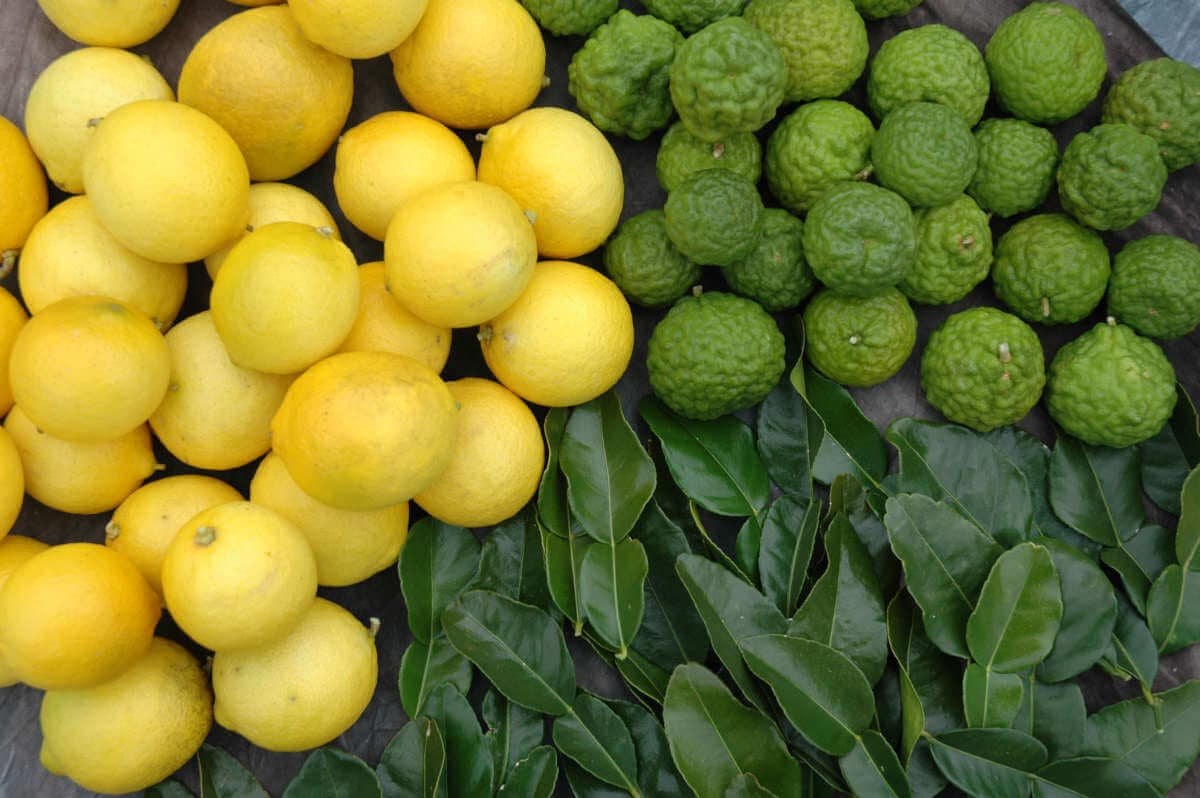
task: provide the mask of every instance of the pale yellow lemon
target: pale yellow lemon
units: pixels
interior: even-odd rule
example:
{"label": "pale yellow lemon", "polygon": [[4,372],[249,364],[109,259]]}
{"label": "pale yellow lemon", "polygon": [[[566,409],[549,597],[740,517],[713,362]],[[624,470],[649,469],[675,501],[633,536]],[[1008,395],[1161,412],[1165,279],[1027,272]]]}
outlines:
{"label": "pale yellow lemon", "polygon": [[[20,535],[12,534],[0,539],[0,591],[13,572],[29,559],[48,548],[47,544],[35,539]],[[19,680],[0,655],[0,687],[6,687],[16,684]],[[0,429],[0,438],[4,433]]]}
{"label": "pale yellow lemon", "polygon": [[352,726],[371,701],[378,678],[378,661],[374,638],[377,621],[367,628],[342,606],[318,597],[290,635],[272,644],[244,650],[216,652],[211,666],[215,700],[214,715],[218,724],[239,734],[258,747],[273,751],[305,751],[332,741]]}
{"label": "pale yellow lemon", "polygon": [[524,401],[495,381],[467,377],[447,384],[459,407],[458,433],[454,453],[448,465],[431,485],[414,497],[414,501],[429,514],[449,524],[468,527],[490,526],[513,516],[527,503],[537,490],[545,462],[544,446],[540,425]]}
{"label": "pale yellow lemon", "polygon": [[28,320],[28,316],[21,303],[6,289],[0,284],[0,417],[7,413],[13,403],[9,377],[9,362],[12,348],[20,331]]}
{"label": "pale yellow lemon", "polygon": [[385,265],[382,261],[362,265],[359,269],[360,285],[360,307],[351,331],[338,351],[382,351],[412,357],[440,374],[448,359],[452,337],[452,329],[426,322],[411,313],[390,294],[387,288]]}
{"label": "pale yellow lemon", "polygon": [[515,300],[528,284],[536,258],[536,241],[531,224],[520,207],[510,196],[496,187],[476,182],[463,182],[441,185],[417,195],[400,207],[390,225],[384,246],[388,291],[413,314],[432,324],[448,327],[473,326],[498,314]]}
{"label": "pale yellow lemon", "polygon": [[531,105],[545,83],[546,52],[542,34],[535,21],[517,0],[431,0],[414,32],[391,54],[395,79],[405,99],[417,111],[454,128],[481,129],[505,121]]}
{"label": "pale yellow lemon", "polygon": [[236,143],[221,126],[206,115],[183,104],[161,100],[144,100],[126,104],[107,115],[99,124],[84,153],[83,176],[85,189],[102,224],[126,247],[151,260],[168,263],[183,263],[202,259],[242,234],[248,217],[249,172]]}
{"label": "pale yellow lemon", "polygon": [[167,477],[144,485],[135,491],[118,506],[106,528],[106,545],[129,558],[156,592],[162,593],[161,575],[162,563],[168,548],[182,525],[202,511],[218,505],[243,500],[242,495],[226,482],[205,475],[187,474]]}
{"label": "pale yellow lemon", "polygon": [[69,543],[48,548],[29,559],[11,574],[0,593],[0,656],[21,682],[44,690],[89,687],[112,679],[135,663],[148,651],[161,610],[161,601],[128,558],[103,546],[90,543]]}
{"label": "pale yellow lemon", "polygon": [[384,241],[390,221],[404,202],[425,190],[446,183],[475,180],[475,163],[462,140],[441,123],[420,114],[404,111],[390,111],[379,114],[348,130],[339,140],[333,182],[338,204],[349,221],[366,234],[377,240]]}
{"label": "pale yellow lemon", "polygon": [[538,264],[528,288],[510,308],[481,327],[479,337],[487,365],[500,382],[527,401],[546,406],[573,406],[594,399],[617,383],[630,361],[634,340],[633,316],[627,301],[617,286],[600,272],[575,262],[545,261]]}
{"label": "pale yellow lemon", "polygon": [[235,14],[209,30],[196,44],[183,66],[178,85],[178,101],[203,111],[222,125],[240,146],[254,181],[286,180],[314,163],[330,148],[346,122],[352,102],[354,77],[351,61],[307,40],[287,4],[253,9]]}
{"label": "pale yellow lemon", "polygon": [[10,358],[11,387],[15,401],[39,428],[55,436],[73,441],[96,442],[116,438],[145,423],[163,399],[169,383],[170,354],[162,334],[145,314],[113,298],[100,296],[77,296],[59,300],[31,318],[17,336]]}
{"label": "pale yellow lemon", "polygon": [[0,279],[7,275],[15,264],[18,255],[35,223],[48,211],[48,192],[46,177],[38,160],[21,130],[6,118],[0,116],[0,184],[4,189],[0,194]]}
{"label": "pale yellow lemon", "polygon": [[298,485],[317,500],[341,509],[376,510],[405,502],[432,482],[451,459],[457,428],[457,411],[452,395],[435,372],[412,358],[383,352],[353,352],[334,355],[313,366],[293,383],[272,423],[273,447]]}
{"label": "pale yellow lemon", "polygon": [[4,429],[0,427],[0,543],[14,526],[23,504],[25,489],[24,471],[19,452],[11,437]]}
{"label": "pale yellow lemon", "polygon": [[111,47],[86,47],[66,53],[49,64],[39,75],[30,89],[26,102],[24,120],[30,144],[45,167],[51,181],[63,191],[75,194],[83,193],[82,163],[83,154],[100,120],[122,105],[145,99],[174,100],[174,93],[170,86],[148,59],[127,51]]}
{"label": "pale yellow lemon", "polygon": [[204,311],[187,318],[165,335],[171,361],[170,381],[166,395],[148,421],[155,435],[174,456],[193,467],[215,470],[225,470],[240,467],[263,455],[270,447],[270,422],[292,380],[291,375],[278,375],[243,369],[232,362],[213,324],[211,311]]}
{"label": "pale yellow lemon", "polygon": [[163,30],[173,17],[179,5],[179,0],[155,0],[151,3],[144,0],[38,0],[39,6],[54,25],[67,36],[83,44],[123,48],[133,47],[149,40]]}
{"label": "pale yellow lemon", "polygon": [[353,59],[368,59],[383,55],[400,45],[414,30],[426,8],[427,0],[288,0],[301,28],[309,39],[334,53]]}
{"label": "pale yellow lemon", "polygon": [[213,700],[207,677],[196,658],[176,642],[156,637],[145,655],[116,678],[90,688],[50,690],[42,697],[40,724],[43,739],[39,759],[47,771],[67,777],[85,789],[108,794],[134,792],[149,788],[174,773],[196,754],[211,728]]}
{"label": "pale yellow lemon", "polygon": [[478,180],[503,188],[525,209],[533,214],[539,253],[546,258],[574,258],[597,249],[608,237],[618,224],[624,198],[624,183],[621,165],[608,139],[586,118],[561,108],[545,107],[528,110],[488,131],[479,157]]}

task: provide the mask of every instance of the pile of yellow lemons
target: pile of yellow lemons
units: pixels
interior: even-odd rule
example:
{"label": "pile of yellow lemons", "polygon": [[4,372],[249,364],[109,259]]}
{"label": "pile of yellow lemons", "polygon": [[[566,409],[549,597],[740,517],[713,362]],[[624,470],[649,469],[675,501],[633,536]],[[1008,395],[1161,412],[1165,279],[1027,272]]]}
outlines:
{"label": "pile of yellow lemons", "polygon": [[[450,525],[489,526],[515,514],[535,493],[545,459],[541,430],[528,404],[565,407],[591,400],[617,383],[633,353],[633,316],[619,289],[596,270],[570,261],[599,247],[616,226],[624,197],[620,164],[605,137],[584,118],[560,108],[530,108],[544,84],[545,50],[539,29],[517,0],[296,0],[235,13],[196,42],[174,90],[148,61],[123,49],[144,42],[170,23],[177,1],[38,0],[50,21],[83,46],[51,62],[31,87],[22,131],[0,119],[0,277],[15,266],[23,304],[0,286],[0,628],[0,686],[20,682],[42,689],[43,765],[93,791],[117,793],[142,789],[166,777],[193,755],[215,721],[267,749],[293,751],[321,746],[347,729],[367,707],[376,686],[375,630],[316,591],[358,582],[396,563],[407,534],[410,502]],[[104,543],[75,542],[50,547],[14,530],[26,493],[49,508],[79,515],[113,512]],[[337,146],[333,193],[346,220],[384,245],[384,261],[359,265],[320,199],[284,182]],[[354,100],[353,60],[390,54],[398,89],[414,111],[391,110],[344,131]],[[492,378],[442,379],[454,328],[473,328]],[[220,472],[260,461],[246,498],[218,476],[191,474],[157,478],[153,440],[195,470]],[[208,309],[180,320],[190,267],[201,260],[213,280]],[[212,654],[211,677],[186,648],[154,634],[164,607],[182,631]],[[452,128],[481,131],[479,164]],[[46,175],[68,198],[49,209]]]}

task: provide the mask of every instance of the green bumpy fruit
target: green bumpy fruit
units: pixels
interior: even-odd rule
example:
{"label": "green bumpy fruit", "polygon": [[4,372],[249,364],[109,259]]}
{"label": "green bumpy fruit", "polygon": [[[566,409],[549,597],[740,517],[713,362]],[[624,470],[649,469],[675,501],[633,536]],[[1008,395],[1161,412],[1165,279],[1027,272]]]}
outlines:
{"label": "green bumpy fruit", "polygon": [[642,0],[642,4],[650,14],[671,24],[686,34],[692,34],[719,20],[740,15],[747,0]]}
{"label": "green bumpy fruit", "polygon": [[1065,345],[1059,350],[1050,367],[1046,402],[1051,416],[1064,431],[1090,444],[1122,448],[1131,446],[1155,436],[1171,416],[1177,398],[1174,369],[1159,346],[1110,318]]}
{"label": "green bumpy fruit", "polygon": [[969,126],[974,127],[981,119],[990,93],[990,80],[982,54],[974,44],[959,32],[940,24],[932,24],[906,30],[884,42],[872,61],[867,85],[868,101],[876,117],[883,118],[901,105],[921,101],[937,102],[955,109]]}
{"label": "green bumpy fruit", "polygon": [[1128,123],[1159,142],[1161,156],[1171,172],[1200,162],[1200,70],[1189,64],[1168,58],[1160,58],[1141,63],[1122,74],[1109,93],[1103,111],[1103,123]]}
{"label": "green bumpy fruit", "polygon": [[743,176],[753,183],[757,183],[761,175],[762,161],[762,148],[756,136],[751,133],[736,133],[719,142],[704,141],[691,134],[683,124],[677,121],[664,133],[656,158],[656,175],[659,183],[666,192],[671,192],[687,177],[699,171],[717,168],[727,169]]}
{"label": "green bumpy fruit", "polygon": [[662,209],[651,209],[624,221],[605,248],[604,259],[605,267],[614,282],[631,301],[646,307],[665,307],[679,298],[700,281],[701,267],[689,260],[672,245],[666,233],[665,215]]}
{"label": "green bumpy fruit", "polygon": [[771,37],[779,48],[787,65],[788,79],[785,100],[790,102],[837,97],[851,88],[864,71],[869,53],[869,44],[865,24],[851,0],[751,0],[744,12],[745,19]]}
{"label": "green bumpy fruit", "polygon": [[870,145],[876,131],[869,118],[852,104],[833,100],[820,100],[801,106],[784,118],[768,139],[765,162],[768,185],[773,196],[785,207],[797,214],[807,213],[820,196],[839,183],[866,179],[870,173]]}
{"label": "green bumpy fruit", "polygon": [[1119,252],[1114,260],[1108,292],[1108,313],[1143,335],[1163,339],[1176,338],[1190,333],[1200,322],[1200,248],[1181,238],[1165,235],[1153,235],[1130,242]]}
{"label": "green bumpy fruit", "polygon": [[1121,230],[1135,223],[1158,207],[1168,176],[1168,171],[1154,139],[1125,124],[1103,124],[1075,136],[1065,150],[1057,174],[1059,193],[1063,208],[1081,222],[1098,230]]}
{"label": "green bumpy fruit", "polygon": [[895,192],[867,183],[843,183],[829,190],[813,207],[806,220],[804,244],[806,255],[816,277],[831,289],[850,296],[868,297],[884,292],[904,279],[913,261],[916,246],[914,217],[908,204]]}
{"label": "green bumpy fruit", "polygon": [[1035,2],[1003,21],[985,48],[985,57],[994,90],[1001,105],[1018,118],[1038,124],[1055,124],[1078,114],[1098,96],[1107,68],[1104,42],[1093,22],[1077,9],[1059,2]]}
{"label": "green bumpy fruit", "polygon": [[864,18],[873,20],[894,17],[904,16],[923,2],[923,0],[854,0],[857,9]]}
{"label": "green bumpy fruit", "polygon": [[716,142],[738,133],[756,131],[772,119],[784,96],[788,79],[787,69],[783,56],[771,38],[740,17],[721,19],[692,35],[677,49],[675,59],[670,68],[670,95],[681,120],[690,132],[702,140]]}
{"label": "green bumpy fruit", "polygon": [[1038,208],[1044,203],[1053,184],[1059,157],[1057,141],[1050,131],[1020,119],[987,119],[974,131],[979,153],[977,169],[967,191],[986,210],[1005,218]]}
{"label": "green bumpy fruit", "polygon": [[775,312],[795,308],[815,289],[815,277],[805,258],[803,246],[804,223],[783,209],[769,208],[763,212],[758,241],[747,257],[723,269],[726,281],[735,292],[756,301],[769,311]]}
{"label": "green bumpy fruit", "polygon": [[1100,236],[1061,214],[1045,214],[1030,217],[1019,222],[1003,235],[997,244],[993,278],[996,295],[1017,314],[1027,321],[1048,324],[1074,323],[1085,318],[1098,306],[1104,295],[1111,270],[1109,252]]}
{"label": "green bumpy fruit", "polygon": [[761,402],[778,382],[785,368],[785,339],[771,316],[753,301],[727,293],[707,292],[679,300],[653,330],[648,343],[647,362],[651,389],[667,406],[680,415],[697,420],[709,420]]}
{"label": "green bumpy fruit", "polygon": [[640,140],[668,124],[674,113],[669,90],[669,67],[683,38],[673,27],[654,17],[634,14],[623,8],[597,29],[574,55],[568,68],[568,91],[575,99],[580,111],[586,114],[600,130]]}
{"label": "green bumpy fruit", "polygon": [[705,265],[726,266],[748,257],[756,242],[764,206],[755,185],[740,175],[726,169],[708,169],[689,176],[669,195],[664,209],[667,235],[678,250],[694,262]]}
{"label": "green bumpy fruit", "polygon": [[521,0],[522,4],[543,29],[556,36],[587,36],[613,14],[618,9],[618,0]]}
{"label": "green bumpy fruit", "polygon": [[993,261],[993,240],[988,217],[970,197],[963,195],[946,205],[936,208],[920,210],[915,214],[917,246],[913,264],[898,288],[915,302],[932,305],[953,303],[962,299],[987,277]]}
{"label": "green bumpy fruit", "polygon": [[911,355],[916,343],[917,325],[916,317],[905,296],[894,288],[872,297],[864,298],[844,296],[828,290],[821,291],[809,302],[804,314],[806,352],[812,365],[832,380],[849,387],[870,387],[885,381],[897,373]]}
{"label": "green bumpy fruit", "polygon": [[975,139],[970,128],[958,113],[948,106],[929,102],[916,102],[899,107],[883,120],[872,142],[871,157],[879,183],[903,196],[915,207],[935,207],[950,202],[967,188],[976,170],[978,154]]}
{"label": "green bumpy fruit", "polygon": [[930,336],[921,361],[921,382],[927,401],[949,420],[982,432],[1021,421],[1038,402],[1046,382],[1044,353],[1036,332],[1017,317],[991,307],[977,307],[952,315]]}

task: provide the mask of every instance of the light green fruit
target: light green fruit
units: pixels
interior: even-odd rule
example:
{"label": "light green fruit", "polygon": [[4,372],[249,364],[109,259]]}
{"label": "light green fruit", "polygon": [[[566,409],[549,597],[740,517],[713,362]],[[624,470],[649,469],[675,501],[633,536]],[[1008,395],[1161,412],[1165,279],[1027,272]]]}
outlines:
{"label": "light green fruit", "polygon": [[526,8],[542,28],[556,36],[587,36],[613,14],[618,9],[618,0],[521,0],[522,5]]}
{"label": "light green fruit", "polygon": [[1027,321],[1048,324],[1074,323],[1087,317],[1098,306],[1104,295],[1110,274],[1110,257],[1106,246],[1100,236],[1061,214],[1044,214],[1030,217],[1019,222],[1003,235],[997,244],[993,278],[996,295],[1017,314]]}
{"label": "light green fruit", "polygon": [[986,210],[1005,218],[1036,209],[1044,203],[1054,182],[1059,156],[1057,141],[1050,131],[1020,119],[985,119],[974,132],[979,152],[977,169],[967,191]]}
{"label": "light green fruit", "polygon": [[917,102],[901,106],[889,114],[881,123],[871,145],[871,157],[876,176],[880,183],[898,193],[915,207],[934,207],[948,203],[965,191],[975,173],[978,157],[978,148],[970,128],[958,113],[948,106],[929,102]]}
{"label": "light green fruit", "polygon": [[769,311],[774,312],[795,308],[815,289],[816,281],[804,255],[803,245],[804,223],[783,209],[769,208],[763,212],[758,241],[747,257],[723,269],[724,276],[729,285],[736,293],[756,301]]}
{"label": "light green fruit", "polygon": [[1059,193],[1063,208],[1081,222],[1098,230],[1121,230],[1133,224],[1154,210],[1160,201],[1168,174],[1156,141],[1131,126],[1122,124],[1103,124],[1075,136],[1065,150],[1057,174]]}
{"label": "light green fruit", "polygon": [[1158,58],[1138,64],[1121,75],[1107,97],[1103,112],[1103,123],[1128,123],[1158,141],[1161,155],[1169,170],[1175,171],[1200,161],[1200,68],[1169,58]]}
{"label": "light green fruit", "polygon": [[854,387],[868,387],[884,382],[898,372],[911,355],[916,342],[917,324],[915,315],[905,296],[895,289],[888,290],[869,298],[849,297],[823,289],[809,303],[804,314],[806,353],[813,366],[831,379],[843,385]]}
{"label": "light green fruit", "polygon": [[761,175],[762,163],[762,148],[754,133],[735,133],[718,142],[711,142],[700,139],[690,133],[682,123],[677,121],[669,127],[662,139],[656,158],[656,175],[659,183],[665,191],[671,192],[687,177],[696,172],[716,168],[723,168],[740,174],[753,183],[757,183]]}
{"label": "light green fruit", "polygon": [[1181,238],[1165,235],[1153,235],[1130,242],[1114,258],[1108,293],[1108,313],[1146,337],[1170,339],[1188,334],[1200,323],[1200,248]]}
{"label": "light green fruit", "polygon": [[740,175],[726,169],[709,169],[691,175],[669,194],[664,208],[666,231],[671,243],[687,258],[701,265],[728,266],[748,256],[756,243],[764,205],[755,185]]}
{"label": "light green fruit", "polygon": [[990,82],[983,56],[975,45],[959,32],[943,25],[932,24],[906,30],[884,42],[872,60],[867,86],[868,100],[876,118],[883,118],[900,106],[911,102],[926,101],[941,103],[955,109],[969,126],[975,126],[981,120],[990,92]]}
{"label": "light green fruit", "polygon": [[806,220],[804,245],[807,259],[816,277],[829,288],[847,295],[866,297],[881,293],[903,280],[911,266],[916,246],[914,217],[908,204],[898,195],[881,187],[866,183],[843,183],[827,191],[813,207]]}
{"label": "light green fruit", "polygon": [[917,244],[913,264],[898,289],[914,301],[930,305],[947,304],[961,300],[989,275],[993,259],[993,240],[988,217],[971,198],[963,195],[947,205],[918,211],[915,215]]}
{"label": "light green fruit", "polygon": [[701,280],[701,267],[690,261],[672,245],[666,233],[665,215],[662,209],[652,209],[630,218],[623,222],[605,247],[604,258],[605,266],[613,281],[632,302],[648,307],[664,307],[678,299]]}
{"label": "light green fruit", "polygon": [[642,5],[653,15],[671,24],[686,34],[691,34],[721,19],[740,15],[747,0],[643,0]]}
{"label": "light green fruit", "polygon": [[785,118],[772,133],[767,143],[765,163],[768,186],[774,197],[785,207],[797,214],[806,214],[823,193],[838,183],[867,179],[870,174],[870,144],[876,131],[869,118],[854,106],[844,102],[832,100],[820,100],[799,107]]}
{"label": "light green fruit", "polygon": [[787,65],[788,79],[785,99],[790,102],[838,97],[851,88],[865,69],[869,52],[869,45],[865,23],[850,0],[752,0],[744,10],[745,19],[769,35],[779,48]]}
{"label": "light green fruit", "polygon": [[905,15],[922,3],[924,0],[854,0],[856,6],[861,15],[867,19],[880,19]]}

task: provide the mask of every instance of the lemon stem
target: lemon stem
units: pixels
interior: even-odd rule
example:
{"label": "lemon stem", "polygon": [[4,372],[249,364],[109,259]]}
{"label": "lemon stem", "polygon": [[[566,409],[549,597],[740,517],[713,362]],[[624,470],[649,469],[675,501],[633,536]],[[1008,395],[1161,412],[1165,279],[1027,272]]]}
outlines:
{"label": "lemon stem", "polygon": [[212,544],[215,540],[217,536],[215,527],[206,525],[197,528],[194,538],[194,542],[199,546],[206,547]]}
{"label": "lemon stem", "polygon": [[105,533],[106,541],[110,542],[116,540],[120,534],[120,527],[114,521],[109,521],[105,527]]}
{"label": "lemon stem", "polygon": [[18,250],[13,249],[3,251],[0,255],[0,279],[3,279],[9,275],[17,262]]}
{"label": "lemon stem", "polygon": [[492,340],[493,336],[493,328],[489,325],[482,325],[477,335],[477,340],[482,343],[486,343]]}
{"label": "lemon stem", "polygon": [[373,616],[369,618],[369,633],[371,638],[375,639],[381,627],[381,620],[377,617]]}

